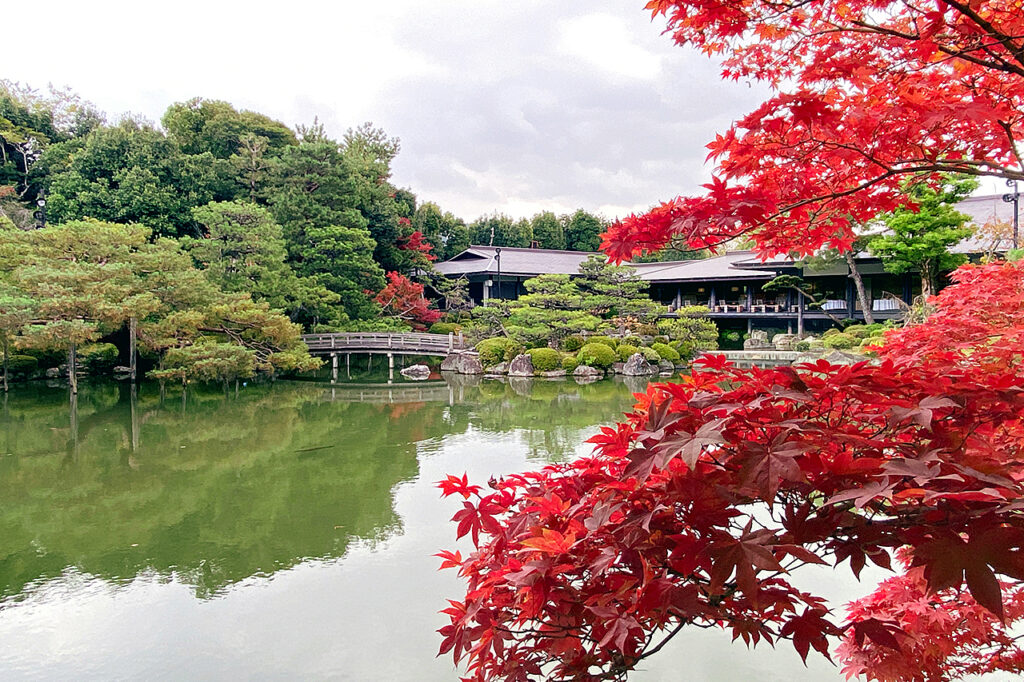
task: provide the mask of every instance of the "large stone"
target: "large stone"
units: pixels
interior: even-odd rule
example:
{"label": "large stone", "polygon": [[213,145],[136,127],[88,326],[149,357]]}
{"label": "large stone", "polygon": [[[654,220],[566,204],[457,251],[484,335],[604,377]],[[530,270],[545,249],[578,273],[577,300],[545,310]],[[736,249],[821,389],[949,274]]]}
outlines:
{"label": "large stone", "polygon": [[416,364],[400,370],[400,374],[412,380],[424,380],[428,378],[430,374],[430,369],[427,365],[421,364]]}
{"label": "large stone", "polygon": [[605,373],[601,370],[587,365],[578,365],[573,372],[573,376],[580,378],[580,377],[587,378],[587,377],[598,378],[602,377]]}
{"label": "large stone", "polygon": [[567,371],[564,369],[555,369],[555,370],[540,372],[536,375],[538,376],[548,378],[552,378],[563,377],[567,376]]}
{"label": "large stone", "polygon": [[615,374],[622,374],[622,370],[625,363],[621,362],[615,362],[611,367],[610,371]]}
{"label": "large stone", "polygon": [[508,374],[509,366],[507,362],[501,362],[499,364],[485,368],[485,374],[490,375],[503,375]]}
{"label": "large stone", "polygon": [[851,353],[846,353],[839,350],[835,350],[820,357],[833,365],[850,365],[871,359],[862,355]]}
{"label": "large stone", "polygon": [[442,363],[441,368],[442,371],[451,371],[462,374],[467,374],[472,375],[485,373],[477,355],[472,353],[464,352],[459,352],[448,355]]}
{"label": "large stone", "polygon": [[773,348],[772,344],[768,340],[768,333],[760,330],[755,330],[750,333],[750,337],[744,340],[744,350],[755,350]]}
{"label": "large stone", "polygon": [[531,377],[535,374],[531,356],[524,354],[519,354],[513,358],[508,367],[508,373],[510,377]]}
{"label": "large stone", "polygon": [[663,359],[658,362],[658,372],[662,375],[672,375],[675,371],[675,365],[671,362]]}
{"label": "large stone", "polygon": [[641,353],[636,353],[629,357],[622,369],[622,374],[628,376],[643,376],[656,374],[657,370],[649,363]]}
{"label": "large stone", "polygon": [[440,366],[440,371],[455,371],[461,353],[451,353],[445,357]]}
{"label": "large stone", "polygon": [[795,346],[800,340],[799,336],[795,334],[778,334],[773,338],[772,343],[776,350],[788,351],[795,350]]}

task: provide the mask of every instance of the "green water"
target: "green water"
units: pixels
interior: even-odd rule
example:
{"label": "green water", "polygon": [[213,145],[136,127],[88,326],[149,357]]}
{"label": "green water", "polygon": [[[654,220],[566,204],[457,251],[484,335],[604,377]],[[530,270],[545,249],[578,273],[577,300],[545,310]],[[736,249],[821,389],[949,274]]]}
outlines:
{"label": "green water", "polygon": [[[585,439],[631,406],[631,392],[644,386],[608,380],[589,385],[525,380],[508,383],[459,378],[453,383],[434,381],[376,386],[340,386],[291,382],[229,390],[160,391],[156,385],[143,384],[134,396],[125,384],[85,384],[72,412],[65,390],[40,386],[15,386],[0,412],[0,679],[261,679],[456,680],[450,658],[435,659],[445,597],[461,597],[455,575],[437,572],[434,551],[455,546],[450,518],[459,503],[441,499],[434,484],[446,474],[467,472],[474,479],[531,468],[586,452]],[[635,680],[751,680],[842,679],[837,670],[817,659],[806,669],[788,646],[751,653],[730,644],[727,634],[699,632],[673,643]]]}

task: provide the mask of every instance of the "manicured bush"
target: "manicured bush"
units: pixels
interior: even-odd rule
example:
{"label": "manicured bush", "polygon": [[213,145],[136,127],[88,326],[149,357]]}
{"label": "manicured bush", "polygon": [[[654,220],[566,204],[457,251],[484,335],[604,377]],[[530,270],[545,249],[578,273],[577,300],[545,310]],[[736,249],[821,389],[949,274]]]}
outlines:
{"label": "manicured bush", "polygon": [[570,373],[574,371],[579,364],[576,356],[570,355],[563,358],[561,362],[561,367],[565,370]]}
{"label": "manicured bush", "polygon": [[869,332],[868,336],[876,336],[887,329],[886,325],[881,323],[873,323],[864,327]]}
{"label": "manicured bush", "polygon": [[506,348],[503,357],[504,361],[509,362],[518,355],[522,354],[526,351],[526,347],[524,345],[513,340],[509,340],[509,343]]}
{"label": "manicured bush", "polygon": [[630,344],[620,344],[616,349],[620,361],[624,362],[627,361],[630,356],[638,352],[638,347]]}
{"label": "manicured bush", "polygon": [[449,322],[437,322],[429,327],[429,333],[438,334],[445,334],[453,333],[458,334],[462,328],[460,324]]}
{"label": "manicured bush", "polygon": [[884,337],[880,335],[876,336],[871,336],[867,338],[861,340],[859,346],[862,349],[872,346],[882,346],[884,343]]}
{"label": "manicured bush", "polygon": [[653,324],[639,324],[634,328],[634,332],[639,335],[646,336],[655,336],[659,334],[657,326]]}
{"label": "manicured bush", "polygon": [[664,343],[658,343],[656,342],[650,347],[657,352],[661,359],[674,363],[679,361],[681,356],[675,349]]}
{"label": "manicured bush", "polygon": [[669,344],[670,340],[667,336],[662,335],[654,336],[654,343]]}
{"label": "manicured bush", "polygon": [[113,344],[105,343],[84,345],[77,350],[77,359],[83,369],[91,373],[102,373],[110,370],[116,365],[119,353],[117,348]]}
{"label": "manicured bush", "polygon": [[844,329],[844,333],[858,341],[862,340],[871,336],[871,331],[867,329],[867,327],[863,325],[853,325]]}
{"label": "manicured bush", "polygon": [[742,334],[738,331],[732,330],[726,330],[719,333],[718,345],[720,349],[729,350],[734,350],[741,349],[743,340]]}
{"label": "manicured bush", "polygon": [[561,361],[560,355],[557,350],[549,348],[537,348],[526,351],[532,361],[535,372],[545,372],[554,370],[560,367]]}
{"label": "manicured bush", "polygon": [[578,351],[585,343],[583,337],[579,335],[569,335],[561,340],[560,346],[563,351],[572,352]]}
{"label": "manicured bush", "polygon": [[578,364],[584,364],[595,368],[606,369],[617,361],[617,356],[613,349],[606,344],[602,343],[586,343],[580,350],[577,356]]}
{"label": "manicured bush", "polygon": [[823,337],[822,342],[826,348],[841,350],[852,349],[858,345],[859,341],[852,336],[844,333],[835,334]]}
{"label": "manicured bush", "polygon": [[587,344],[591,344],[596,343],[603,344],[614,350],[618,345],[617,341],[607,336],[591,336],[586,340]]}
{"label": "manicured bush", "polygon": [[482,340],[476,346],[481,364],[485,367],[493,366],[502,362],[505,358],[506,352],[511,345],[519,345],[504,336]]}
{"label": "manicured bush", "polygon": [[53,349],[25,349],[21,350],[21,354],[33,357],[38,361],[38,367],[45,368],[57,367],[63,364],[67,361],[67,354],[65,351]]}
{"label": "manicured bush", "polygon": [[806,341],[801,341],[795,344],[795,350],[801,352],[806,352],[810,350],[811,344]]}
{"label": "manicured bush", "polygon": [[821,338],[828,338],[837,334],[841,334],[842,330],[834,327],[827,330],[823,333]]}
{"label": "manicured bush", "polygon": [[27,355],[18,355],[12,354],[7,357],[7,366],[8,370],[11,375],[27,375],[36,371],[39,365],[38,360],[34,357]]}
{"label": "manicured bush", "polygon": [[639,351],[649,363],[658,363],[661,359],[661,357],[657,351],[652,348],[648,347],[641,347]]}

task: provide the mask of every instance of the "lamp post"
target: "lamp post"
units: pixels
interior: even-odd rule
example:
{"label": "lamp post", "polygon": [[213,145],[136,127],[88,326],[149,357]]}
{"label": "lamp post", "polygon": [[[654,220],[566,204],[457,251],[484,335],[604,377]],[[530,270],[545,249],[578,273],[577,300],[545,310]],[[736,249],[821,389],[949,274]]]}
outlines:
{"label": "lamp post", "polygon": [[1012,203],[1014,212],[1013,219],[1013,234],[1012,241],[1014,249],[1017,249],[1019,245],[1018,239],[1019,235],[1019,204],[1021,195],[1018,186],[1018,180],[1011,179],[1006,181],[1006,184],[1013,189],[1012,193],[1004,194],[1002,198],[1004,202]]}
{"label": "lamp post", "polygon": [[34,218],[39,221],[39,229],[45,228],[46,224],[46,201],[45,197],[46,195],[45,189],[40,189],[36,203],[39,209],[32,214]]}
{"label": "lamp post", "polygon": [[496,288],[497,292],[497,297],[500,298],[501,296],[501,264],[500,260],[501,254],[501,247],[495,249],[495,258],[497,269],[496,280],[497,284]]}

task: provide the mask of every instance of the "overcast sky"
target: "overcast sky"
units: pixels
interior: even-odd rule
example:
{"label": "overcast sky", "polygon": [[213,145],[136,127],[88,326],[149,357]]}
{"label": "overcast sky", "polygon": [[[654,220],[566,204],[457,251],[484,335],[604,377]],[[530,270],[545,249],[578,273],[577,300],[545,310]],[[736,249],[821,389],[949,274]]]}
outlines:
{"label": "overcast sky", "polygon": [[333,135],[369,120],[403,141],[393,180],[468,220],[496,210],[523,217],[541,210],[564,212],[580,207],[614,218],[697,188],[708,176],[704,144],[763,98],[764,89],[719,80],[717,66],[700,54],[674,46],[643,9],[643,0],[390,0],[386,2],[237,2],[180,0],[174,3],[52,0],[19,29],[5,31],[6,58],[0,76],[38,86],[69,85],[115,119],[128,110],[157,122],[168,104],[197,96],[219,99],[272,116],[292,126],[320,117]]}

